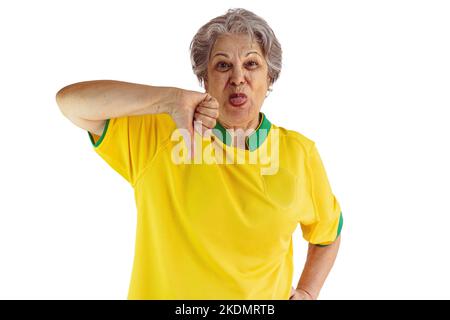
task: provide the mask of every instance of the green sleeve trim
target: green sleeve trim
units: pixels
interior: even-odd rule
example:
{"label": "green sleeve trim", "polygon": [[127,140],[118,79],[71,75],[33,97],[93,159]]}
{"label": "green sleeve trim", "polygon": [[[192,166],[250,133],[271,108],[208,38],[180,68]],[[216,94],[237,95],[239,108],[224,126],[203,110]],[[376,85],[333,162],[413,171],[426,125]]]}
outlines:
{"label": "green sleeve trim", "polygon": [[[340,216],[338,228],[337,235],[335,239],[335,240],[340,236],[343,225],[343,218],[342,213],[341,211]],[[316,246],[321,247],[326,247],[332,244],[325,245],[317,244],[316,245]]]}
{"label": "green sleeve trim", "polygon": [[98,147],[101,143],[103,140],[105,136],[109,125],[110,119],[107,119],[102,134],[96,143],[91,133],[88,130],[88,134],[91,142],[94,147]]}

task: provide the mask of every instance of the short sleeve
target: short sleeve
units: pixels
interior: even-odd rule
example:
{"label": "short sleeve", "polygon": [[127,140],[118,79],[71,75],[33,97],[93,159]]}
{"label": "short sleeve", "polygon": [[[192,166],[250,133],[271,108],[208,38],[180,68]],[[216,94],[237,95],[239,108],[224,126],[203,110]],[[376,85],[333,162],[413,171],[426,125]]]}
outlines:
{"label": "short sleeve", "polygon": [[325,246],[334,242],[340,235],[343,224],[343,218],[339,202],[333,193],[329,183],[325,169],[314,141],[305,160],[305,167],[306,171],[305,178],[305,192],[306,212],[300,222],[301,227],[304,239],[310,243],[321,246]]}
{"label": "short sleeve", "polygon": [[133,186],[142,172],[150,162],[158,150],[166,141],[170,139],[171,127],[175,126],[169,115],[165,114],[146,114],[144,115],[127,116],[107,119],[102,135],[99,136],[87,131],[94,150],[102,158],[117,172]]}

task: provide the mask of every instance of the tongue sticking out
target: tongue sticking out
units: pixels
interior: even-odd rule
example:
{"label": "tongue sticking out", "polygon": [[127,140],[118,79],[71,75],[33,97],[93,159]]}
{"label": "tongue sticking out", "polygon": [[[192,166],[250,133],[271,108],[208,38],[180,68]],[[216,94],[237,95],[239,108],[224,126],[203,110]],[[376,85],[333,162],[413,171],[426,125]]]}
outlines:
{"label": "tongue sticking out", "polygon": [[246,97],[242,96],[234,96],[229,99],[229,100],[232,105],[240,105],[245,103],[247,99]]}

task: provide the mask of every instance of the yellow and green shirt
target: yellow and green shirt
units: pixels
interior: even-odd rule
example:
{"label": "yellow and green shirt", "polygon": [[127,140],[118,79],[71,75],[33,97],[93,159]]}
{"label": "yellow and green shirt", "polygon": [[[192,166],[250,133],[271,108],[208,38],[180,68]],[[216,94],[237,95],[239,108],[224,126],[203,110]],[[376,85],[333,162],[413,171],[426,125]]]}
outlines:
{"label": "yellow and green shirt", "polygon": [[289,299],[293,275],[293,258],[292,235],[299,223],[304,239],[310,243],[323,246],[331,244],[339,236],[343,222],[340,206],[330,187],[324,167],[314,142],[298,132],[273,125],[264,114],[260,113],[260,125],[246,141],[247,149],[233,147],[227,130],[218,122],[213,134],[205,138],[195,132],[196,140],[200,139],[201,150],[207,155],[214,149],[214,157],[195,158],[190,163],[181,161],[176,156],[186,151],[184,141],[169,114],[152,114],[108,119],[101,137],[88,131],[94,150],[133,187],[137,210],[136,240],[132,273],[128,299]]}

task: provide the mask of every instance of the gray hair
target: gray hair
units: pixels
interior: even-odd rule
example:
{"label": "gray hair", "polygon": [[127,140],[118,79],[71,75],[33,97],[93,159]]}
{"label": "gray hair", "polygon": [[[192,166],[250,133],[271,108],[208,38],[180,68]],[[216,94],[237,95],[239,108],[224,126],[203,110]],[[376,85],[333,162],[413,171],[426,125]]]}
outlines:
{"label": "gray hair", "polygon": [[216,40],[220,35],[235,34],[247,34],[253,43],[255,39],[260,46],[268,65],[268,73],[271,85],[277,80],[281,71],[282,61],[282,51],[281,46],[273,31],[265,20],[250,11],[240,8],[229,9],[226,14],[217,17],[211,20],[200,28],[195,35],[190,44],[190,57],[193,71],[202,87],[207,77],[207,68],[212,48]]}

